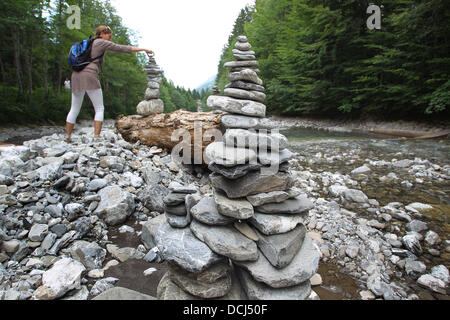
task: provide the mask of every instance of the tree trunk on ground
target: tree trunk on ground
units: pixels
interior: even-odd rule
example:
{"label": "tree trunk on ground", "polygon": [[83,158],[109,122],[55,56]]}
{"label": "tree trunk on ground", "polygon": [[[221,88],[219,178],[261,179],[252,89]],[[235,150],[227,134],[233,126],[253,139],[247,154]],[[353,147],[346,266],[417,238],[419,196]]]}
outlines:
{"label": "tree trunk on ground", "polygon": [[[202,155],[207,145],[214,142],[214,137],[210,140],[203,138],[207,130],[214,129],[218,129],[222,135],[225,131],[224,127],[221,124],[221,117],[224,113],[196,112],[191,112],[181,109],[168,114],[159,114],[143,117],[139,115],[125,116],[119,116],[115,125],[118,131],[124,139],[131,143],[139,141],[143,144],[150,146],[155,146],[166,149],[170,151],[181,142],[183,141],[183,136],[182,131],[175,131],[179,129],[184,129],[186,134],[188,132],[190,137],[188,142],[191,149],[191,159],[194,159],[195,151],[200,151],[200,144]],[[195,124],[201,125],[201,128],[194,129]],[[201,161],[204,163],[203,156]],[[193,146],[197,146],[196,150]]]}

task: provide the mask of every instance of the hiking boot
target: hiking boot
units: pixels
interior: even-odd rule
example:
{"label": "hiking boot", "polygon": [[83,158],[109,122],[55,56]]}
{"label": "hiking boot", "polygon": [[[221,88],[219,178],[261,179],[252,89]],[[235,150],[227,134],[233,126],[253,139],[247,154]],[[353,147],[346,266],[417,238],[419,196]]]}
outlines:
{"label": "hiking boot", "polygon": [[72,141],[71,137],[70,136],[66,136],[64,140],[66,143],[71,143]]}

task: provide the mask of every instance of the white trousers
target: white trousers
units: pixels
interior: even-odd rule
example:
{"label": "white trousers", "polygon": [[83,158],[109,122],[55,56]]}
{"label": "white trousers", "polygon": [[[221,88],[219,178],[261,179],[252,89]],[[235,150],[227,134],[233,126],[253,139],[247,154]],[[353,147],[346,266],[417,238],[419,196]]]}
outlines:
{"label": "white trousers", "polygon": [[70,123],[75,124],[81,108],[85,93],[87,93],[93,104],[95,111],[95,121],[99,121],[103,122],[104,118],[104,110],[102,89],[89,90],[78,93],[72,93],[72,103],[70,111],[67,117],[66,121]]}

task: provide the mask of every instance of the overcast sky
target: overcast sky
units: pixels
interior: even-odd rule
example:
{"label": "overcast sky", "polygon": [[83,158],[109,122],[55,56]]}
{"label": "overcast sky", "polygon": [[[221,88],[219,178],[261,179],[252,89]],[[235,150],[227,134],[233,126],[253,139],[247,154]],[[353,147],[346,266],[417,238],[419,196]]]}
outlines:
{"label": "overcast sky", "polygon": [[185,88],[195,89],[217,73],[217,68],[222,50],[232,30],[234,23],[240,12],[247,4],[253,5],[255,0],[111,0],[117,11],[118,15],[122,17],[123,24],[139,34],[138,47],[154,50],[157,64],[163,69],[166,77],[177,85]]}

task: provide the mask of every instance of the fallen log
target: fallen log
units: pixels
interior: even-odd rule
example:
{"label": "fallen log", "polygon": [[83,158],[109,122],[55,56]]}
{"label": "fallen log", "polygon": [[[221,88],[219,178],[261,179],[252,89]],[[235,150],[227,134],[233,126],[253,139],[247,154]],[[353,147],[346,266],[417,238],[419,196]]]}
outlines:
{"label": "fallen log", "polygon": [[143,144],[167,149],[169,152],[183,140],[181,133],[188,132],[190,136],[190,143],[192,159],[194,158],[194,142],[198,144],[197,148],[199,148],[201,143],[202,149],[201,151],[204,155],[204,150],[210,143],[214,142],[214,138],[210,139],[202,139],[207,130],[214,129],[218,129],[222,135],[226,130],[221,123],[221,116],[226,113],[196,112],[191,112],[181,109],[171,113],[165,114],[157,114],[144,117],[139,115],[123,116],[119,116],[115,124],[118,133],[120,133],[125,140],[131,143],[139,141]]}

